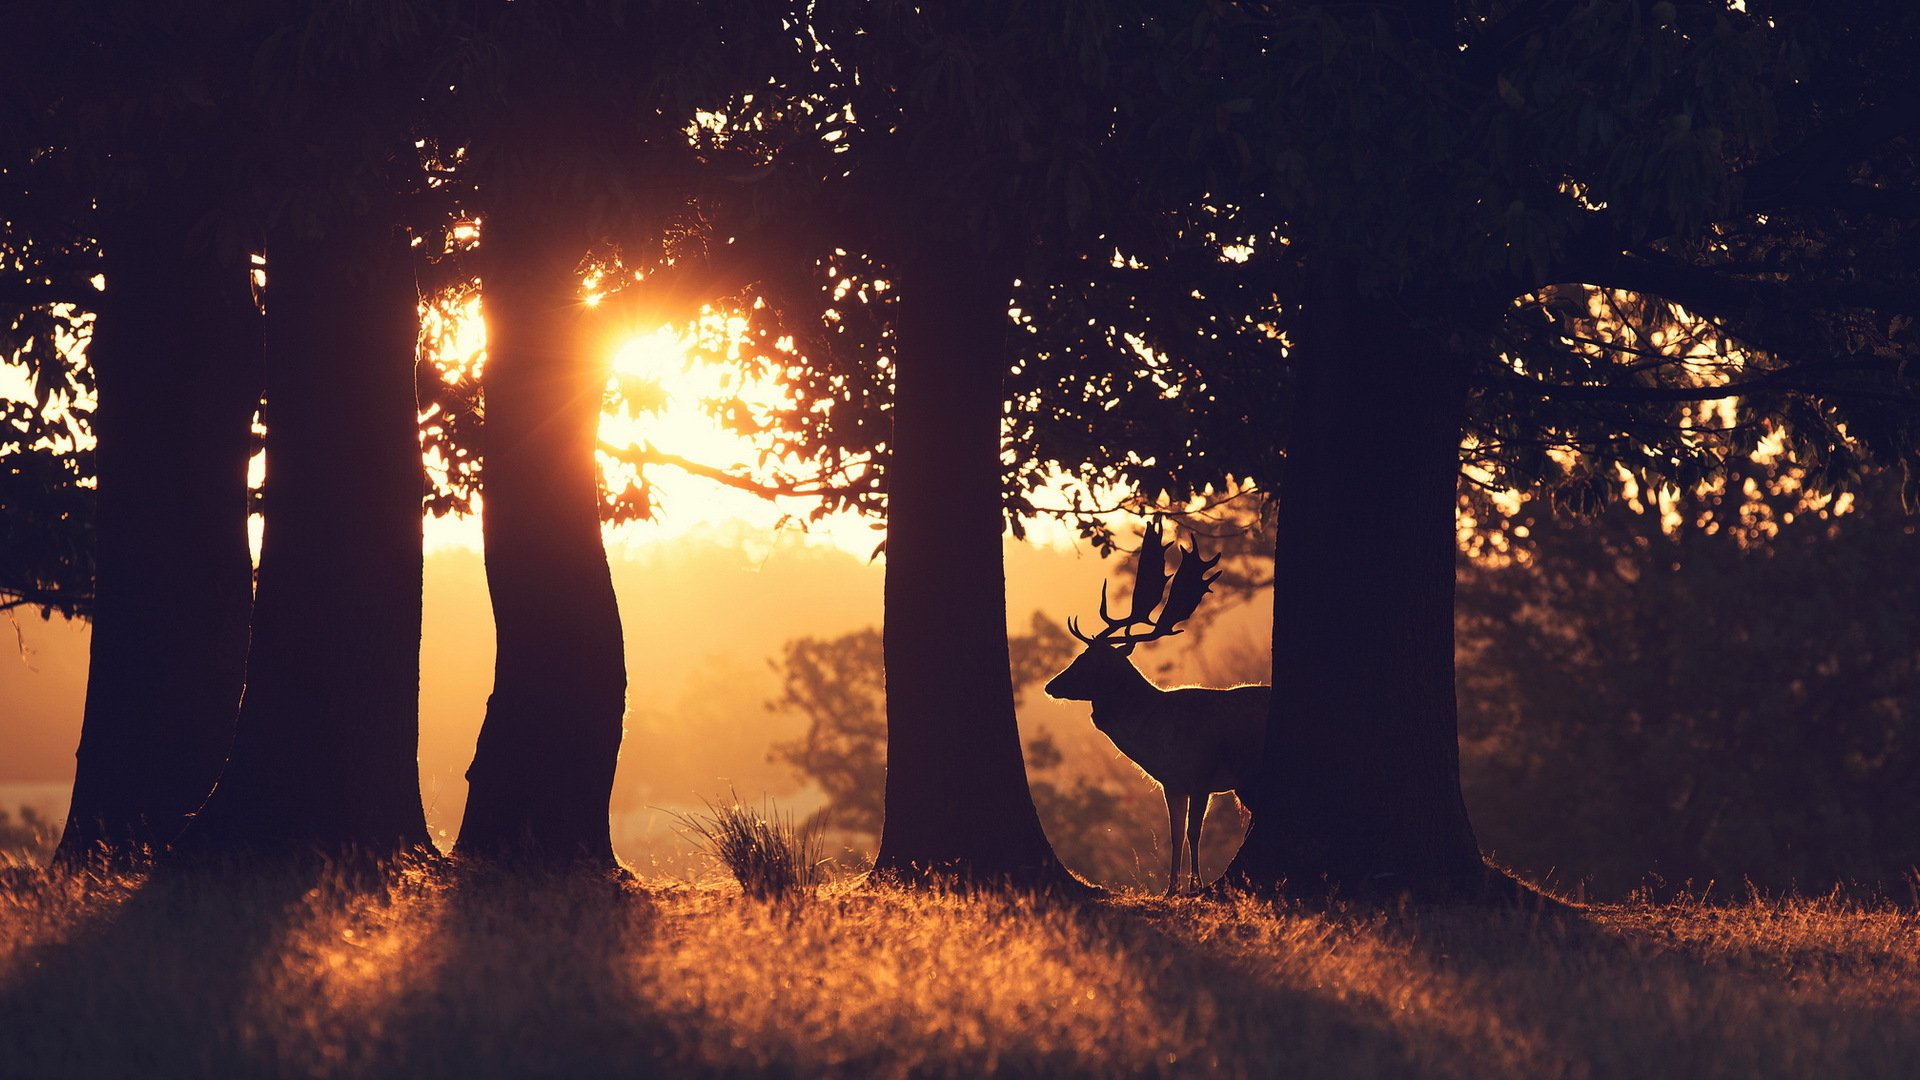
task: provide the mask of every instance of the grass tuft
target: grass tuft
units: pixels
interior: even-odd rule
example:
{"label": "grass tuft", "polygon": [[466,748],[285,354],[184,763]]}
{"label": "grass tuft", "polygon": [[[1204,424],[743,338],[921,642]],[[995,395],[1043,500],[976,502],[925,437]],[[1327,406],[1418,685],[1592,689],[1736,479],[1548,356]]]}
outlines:
{"label": "grass tuft", "polygon": [[727,804],[706,803],[706,813],[674,814],[695,844],[727,868],[748,896],[760,899],[798,899],[809,895],[820,885],[825,862],[820,829],[817,824],[797,825],[791,815],[782,815],[770,801],[759,810],[741,804],[736,793]]}

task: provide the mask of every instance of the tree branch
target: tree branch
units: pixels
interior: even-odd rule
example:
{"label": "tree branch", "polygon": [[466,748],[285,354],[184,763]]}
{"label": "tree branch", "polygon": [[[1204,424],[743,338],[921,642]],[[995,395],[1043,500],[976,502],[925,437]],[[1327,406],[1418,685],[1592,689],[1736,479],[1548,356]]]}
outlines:
{"label": "tree branch", "polygon": [[1899,361],[1890,358],[1882,360],[1820,365],[1795,365],[1741,380],[1702,386],[1634,386],[1557,384],[1513,374],[1499,375],[1493,381],[1494,387],[1543,398],[1632,404],[1693,403],[1783,393],[1836,394],[1920,409],[1920,397],[1839,385],[1823,385],[1818,376],[1825,373],[1897,372]]}
{"label": "tree branch", "polygon": [[823,477],[796,483],[766,483],[678,455],[658,450],[649,444],[636,447],[621,447],[602,442],[599,448],[621,462],[639,467],[652,464],[663,465],[771,500],[780,497],[814,497],[837,494],[861,494],[874,492],[873,485],[832,485]]}
{"label": "tree branch", "polygon": [[1622,253],[1604,261],[1573,268],[1579,283],[1602,288],[1616,288],[1670,300],[1704,314],[1737,314],[1757,309],[1788,310],[1870,308],[1889,313],[1920,313],[1920,288],[1910,284],[1873,281],[1760,281],[1730,277],[1711,268],[1663,262]]}

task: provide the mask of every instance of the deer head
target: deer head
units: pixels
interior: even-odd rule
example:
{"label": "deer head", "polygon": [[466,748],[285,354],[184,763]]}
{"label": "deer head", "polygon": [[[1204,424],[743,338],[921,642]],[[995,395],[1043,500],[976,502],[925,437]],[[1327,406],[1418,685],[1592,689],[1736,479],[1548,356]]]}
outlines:
{"label": "deer head", "polygon": [[1049,697],[1088,701],[1134,670],[1128,657],[1136,645],[1181,633],[1180,624],[1190,618],[1220,572],[1213,569],[1221,556],[1206,559],[1199,554],[1197,542],[1193,548],[1178,548],[1181,557],[1170,585],[1165,572],[1165,549],[1158,518],[1146,532],[1135,565],[1135,585],[1128,615],[1115,619],[1109,612],[1107,585],[1103,583],[1099,613],[1106,627],[1091,637],[1079,630],[1077,619],[1068,619],[1068,630],[1087,647],[1074,662],[1044,687]]}

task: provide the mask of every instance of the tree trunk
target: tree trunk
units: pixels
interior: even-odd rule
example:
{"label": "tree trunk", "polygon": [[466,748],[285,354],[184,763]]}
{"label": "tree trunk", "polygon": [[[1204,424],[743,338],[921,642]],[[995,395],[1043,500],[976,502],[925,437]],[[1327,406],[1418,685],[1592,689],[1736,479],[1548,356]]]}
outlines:
{"label": "tree trunk", "polygon": [[1483,867],[1460,789],[1453,645],[1453,598],[1458,449],[1466,395],[1465,369],[1442,346],[1408,325],[1408,316],[1365,297],[1334,274],[1309,296],[1293,357],[1294,384],[1277,523],[1273,707],[1261,781],[1241,793],[1254,815],[1253,827],[1228,877],[1267,889],[1286,881],[1295,892],[1425,892],[1477,886]]}
{"label": "tree trunk", "polygon": [[1042,884],[1069,883],[1043,832],[1030,795],[1020,745],[1010,673],[1002,547],[1001,430],[1007,322],[1005,289],[997,276],[964,260],[958,243],[935,256],[904,264],[888,478],[883,648],[886,673],[888,748],[885,819],[876,869],[912,879],[938,874]]}
{"label": "tree trunk", "polygon": [[210,790],[228,750],[241,691],[253,589],[247,536],[249,428],[259,396],[260,318],[250,296],[245,251],[203,244],[192,237],[198,214],[183,209],[191,200],[155,201],[113,212],[102,224],[107,280],[87,358],[97,378],[97,606],[92,628],[87,694],[72,800],[57,859],[73,862],[101,849],[115,854],[164,847]]}
{"label": "tree trunk", "polygon": [[608,805],[622,736],[626,683],[622,631],[600,529],[596,435],[609,371],[604,344],[594,338],[578,297],[577,259],[586,248],[538,217],[518,217],[509,209],[488,215],[483,238],[483,300],[488,326],[482,509],[486,572],[494,613],[497,649],[495,683],[469,773],[470,791],[457,850],[461,855],[612,866]]}
{"label": "tree trunk", "polygon": [[341,222],[325,237],[275,236],[268,268],[267,472],[263,496],[266,519],[245,691],[231,759],[207,805],[188,830],[185,845],[196,851],[245,848],[350,849],[379,853],[428,846],[417,762],[424,475],[418,447],[414,376],[418,327],[417,298],[406,240],[370,217]]}

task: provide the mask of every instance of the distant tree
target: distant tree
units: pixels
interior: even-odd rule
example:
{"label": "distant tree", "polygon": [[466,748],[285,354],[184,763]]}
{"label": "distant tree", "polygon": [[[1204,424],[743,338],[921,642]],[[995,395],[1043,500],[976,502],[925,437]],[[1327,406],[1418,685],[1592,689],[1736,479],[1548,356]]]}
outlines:
{"label": "distant tree", "polygon": [[[876,844],[884,827],[887,738],[882,633],[872,627],[832,639],[800,638],[787,642],[774,665],[782,680],[780,695],[767,704],[772,711],[795,713],[809,721],[805,737],[773,747],[772,758],[785,763],[826,792],[828,801],[812,820],[852,840]],[[1035,805],[1063,862],[1094,880],[1120,881],[1134,868],[1127,848],[1115,833],[1151,835],[1152,822],[1143,825],[1131,814],[1130,792],[1071,769],[1052,734],[1043,732],[1028,737],[1023,748]],[[1009,637],[1015,693],[1025,695],[1071,659],[1073,642],[1038,611],[1027,633]]]}

